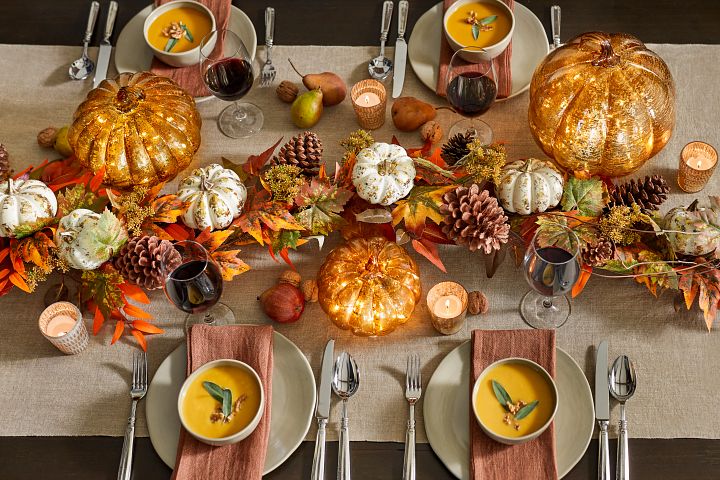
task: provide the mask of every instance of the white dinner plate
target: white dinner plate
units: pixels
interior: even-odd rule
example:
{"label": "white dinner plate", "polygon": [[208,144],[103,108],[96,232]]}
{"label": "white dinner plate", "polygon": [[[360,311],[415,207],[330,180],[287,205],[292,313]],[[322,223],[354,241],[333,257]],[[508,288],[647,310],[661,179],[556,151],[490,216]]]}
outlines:
{"label": "white dinner plate", "polygon": [[[309,429],[314,413],[316,394],[314,375],[306,358],[296,345],[279,333],[274,332],[273,343],[273,364],[271,414],[269,441],[263,474],[267,474],[283,463],[297,448],[304,439]],[[162,362],[150,384],[146,399],[146,416],[149,433],[152,444],[159,456],[170,468],[174,468],[181,425],[177,409],[177,396],[186,377],[187,359],[186,343],[183,343]]]}
{"label": "white dinner plate", "polygon": [[[458,479],[470,480],[469,459],[469,428],[470,366],[471,344],[467,341],[450,352],[441,362],[433,374],[427,386],[423,407],[426,433],[431,447],[446,466]],[[559,478],[563,477],[575,466],[585,453],[592,437],[594,426],[594,407],[590,387],[581,368],[566,352],[558,348],[557,353],[555,378],[559,395],[557,412],[555,418],[556,456]]]}
{"label": "white dinner plate", "polygon": [[[151,65],[153,55],[152,51],[145,42],[143,32],[144,22],[153,9],[153,5],[149,5],[136,14],[123,28],[118,37],[115,49],[115,66],[119,73],[128,72],[132,73],[149,70]],[[228,28],[239,36],[248,50],[253,61],[256,53],[257,39],[255,30],[251,21],[243,11],[233,5],[231,9],[231,13]],[[195,98],[196,102],[201,102],[214,97],[211,96]]]}
{"label": "white dinner plate", "polygon": [[[548,39],[541,22],[529,9],[515,1],[514,15],[516,23],[512,41],[511,71],[512,77],[510,98],[522,93],[529,88],[534,70],[549,52],[549,46]],[[408,43],[408,56],[413,69],[423,84],[435,92],[437,86],[441,43],[441,38],[444,34],[442,26],[443,6],[442,1],[422,15],[415,25]]]}

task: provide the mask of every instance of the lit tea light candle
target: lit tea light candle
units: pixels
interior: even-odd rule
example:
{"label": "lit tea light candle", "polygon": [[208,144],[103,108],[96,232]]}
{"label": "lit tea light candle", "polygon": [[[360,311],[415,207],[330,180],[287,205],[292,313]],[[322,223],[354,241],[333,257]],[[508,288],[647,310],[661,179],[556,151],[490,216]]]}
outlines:
{"label": "lit tea light candle", "polygon": [[441,282],[429,290],[427,297],[427,303],[431,316],[432,323],[435,329],[446,335],[450,335],[459,331],[464,324],[468,302],[468,293],[462,285],[454,282]]}
{"label": "lit tea light candle", "polygon": [[359,123],[362,128],[371,130],[379,128],[383,125],[385,120],[386,100],[386,90],[384,85],[379,81],[372,79],[367,79],[359,82],[354,85],[351,90],[351,97],[354,109]]}
{"label": "lit tea light candle", "polygon": [[717,152],[711,145],[698,141],[687,143],[681,152],[677,182],[680,188],[684,191],[690,193],[694,193],[703,189],[713,174],[718,162],[718,156]]}
{"label": "lit tea light candle", "polygon": [[39,318],[39,327],[42,334],[57,348],[65,354],[75,354],[80,352],[87,347],[89,340],[89,336],[80,311],[75,305],[69,302],[56,302],[47,307],[42,313]]}
{"label": "lit tea light candle", "polygon": [[462,311],[462,301],[456,295],[447,295],[439,298],[435,303],[434,312],[438,317],[447,318],[452,318],[458,316]]}
{"label": "lit tea light candle", "polygon": [[59,314],[51,319],[48,323],[46,329],[47,335],[54,337],[60,337],[66,335],[74,327],[76,323],[76,319],[68,315],[63,314]]}
{"label": "lit tea light candle", "polygon": [[374,93],[370,92],[362,95],[359,103],[364,107],[370,107],[378,105],[381,103],[380,97]]}

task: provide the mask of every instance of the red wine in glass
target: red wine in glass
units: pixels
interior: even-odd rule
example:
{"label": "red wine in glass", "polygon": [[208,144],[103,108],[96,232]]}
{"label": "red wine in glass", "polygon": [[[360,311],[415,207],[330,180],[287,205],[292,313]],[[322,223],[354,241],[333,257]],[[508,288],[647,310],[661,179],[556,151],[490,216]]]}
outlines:
{"label": "red wine in glass", "polygon": [[178,266],[166,279],[166,294],[175,306],[187,313],[196,313],[203,312],[217,303],[222,293],[223,287],[221,273],[217,265],[213,261],[193,260]]}
{"label": "red wine in glass", "polygon": [[563,295],[570,293],[580,275],[580,266],[576,256],[564,249],[554,246],[539,248],[526,263],[526,277],[532,288],[542,295],[549,297]]}
{"label": "red wine in glass", "polygon": [[205,70],[204,77],[205,83],[215,96],[227,101],[234,101],[243,97],[252,87],[254,78],[252,66],[247,60],[240,58],[226,58],[212,64]]}
{"label": "red wine in glass", "polygon": [[479,72],[468,72],[457,75],[448,84],[446,93],[448,101],[457,113],[469,117],[479,116],[488,110],[495,100],[497,95],[497,85],[491,78]]}

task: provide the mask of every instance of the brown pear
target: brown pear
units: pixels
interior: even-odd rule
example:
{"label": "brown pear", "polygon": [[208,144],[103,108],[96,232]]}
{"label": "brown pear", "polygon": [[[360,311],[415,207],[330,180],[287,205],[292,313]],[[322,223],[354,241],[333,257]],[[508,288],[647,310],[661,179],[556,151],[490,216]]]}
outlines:
{"label": "brown pear", "polygon": [[393,122],[398,130],[406,132],[417,130],[421,126],[427,122],[435,118],[436,114],[435,108],[429,104],[412,97],[399,97],[393,104],[391,111]]}
{"label": "brown pear", "polygon": [[314,74],[303,75],[297,70],[291,60],[288,60],[295,72],[302,77],[302,81],[305,87],[309,90],[320,89],[323,93],[323,106],[332,106],[341,103],[345,98],[347,94],[347,88],[345,83],[337,74],[330,72],[325,72]]}

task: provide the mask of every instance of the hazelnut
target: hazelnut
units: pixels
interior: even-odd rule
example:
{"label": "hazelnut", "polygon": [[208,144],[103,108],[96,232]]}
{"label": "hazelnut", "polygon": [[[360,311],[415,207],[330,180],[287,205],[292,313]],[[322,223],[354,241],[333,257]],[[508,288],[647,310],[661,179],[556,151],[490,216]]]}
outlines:
{"label": "hazelnut", "polygon": [[299,89],[296,84],[290,81],[285,80],[280,83],[276,89],[276,94],[280,100],[286,103],[292,103],[296,98],[299,92]]}
{"label": "hazelnut", "polygon": [[54,144],[58,131],[58,129],[54,127],[49,127],[44,129],[37,134],[37,142],[41,147],[46,148],[53,148]]}
{"label": "hazelnut", "polygon": [[471,315],[484,314],[489,310],[489,304],[486,296],[482,292],[478,291],[474,291],[469,293],[468,298],[468,310]]}
{"label": "hazelnut", "polygon": [[428,121],[421,127],[420,131],[420,135],[423,142],[427,142],[429,141],[433,144],[438,143],[442,139],[443,135],[443,131],[441,127],[438,122],[434,121]]}
{"label": "hazelnut", "polygon": [[278,279],[278,283],[287,283],[297,287],[299,286],[301,279],[300,274],[293,270],[288,269],[283,272]]}
{"label": "hazelnut", "polygon": [[306,301],[309,302],[318,302],[318,286],[316,280],[304,280],[301,284],[300,289],[303,294]]}

